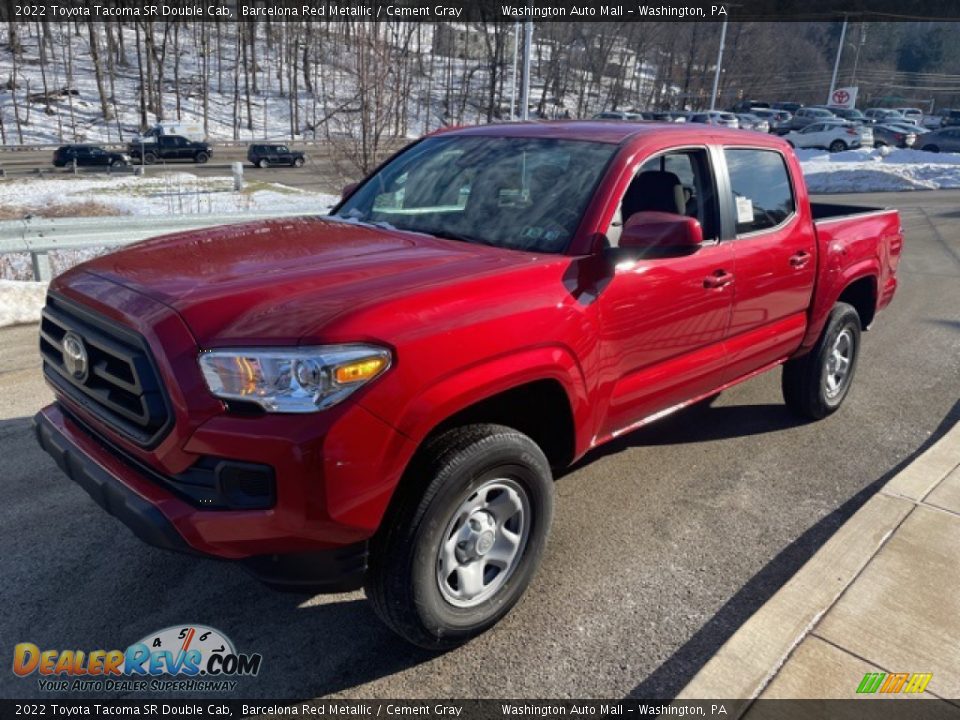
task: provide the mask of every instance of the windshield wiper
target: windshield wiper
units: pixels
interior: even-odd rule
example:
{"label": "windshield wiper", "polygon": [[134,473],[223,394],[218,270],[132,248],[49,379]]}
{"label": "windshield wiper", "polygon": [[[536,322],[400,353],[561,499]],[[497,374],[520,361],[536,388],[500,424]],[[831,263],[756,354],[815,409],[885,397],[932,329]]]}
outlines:
{"label": "windshield wiper", "polygon": [[453,231],[440,229],[434,230],[419,230],[416,232],[421,232],[438,238],[454,240],[474,244],[481,244],[490,246],[494,246],[494,244],[486,240],[461,233]]}

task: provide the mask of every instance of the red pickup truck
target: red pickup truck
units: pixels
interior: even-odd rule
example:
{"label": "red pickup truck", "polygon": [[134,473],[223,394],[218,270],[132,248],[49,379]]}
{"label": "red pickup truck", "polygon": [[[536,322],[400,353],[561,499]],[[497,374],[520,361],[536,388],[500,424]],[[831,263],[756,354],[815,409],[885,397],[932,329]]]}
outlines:
{"label": "red pickup truck", "polygon": [[39,441],[68,475],[142,539],[157,546],[239,562],[273,586],[335,590],[364,586],[380,617],[403,637],[424,647],[451,647],[490,627],[518,601],[542,557],[553,513],[553,469],[568,466],[594,447],[781,364],[785,402],[802,417],[820,419],[838,408],[848,394],[858,359],[861,333],[894,295],[903,234],[896,211],[811,203],[795,155],[782,139],[750,132],[652,123],[567,122],[495,125],[457,130],[424,138],[400,152],[347,194],[328,216],[235,225],[153,239],[82,264],[53,281],[39,331],[44,373],[57,398],[34,418]]}

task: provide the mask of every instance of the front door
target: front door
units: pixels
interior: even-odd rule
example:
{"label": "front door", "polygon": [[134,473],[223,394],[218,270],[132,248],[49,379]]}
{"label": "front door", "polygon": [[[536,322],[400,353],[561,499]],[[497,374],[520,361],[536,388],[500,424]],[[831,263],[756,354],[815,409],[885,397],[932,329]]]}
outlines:
{"label": "front door", "polygon": [[[698,218],[704,231],[705,244],[698,250],[686,256],[630,259],[626,251],[617,263],[612,279],[598,296],[603,365],[600,375],[610,398],[608,413],[597,432],[601,438],[621,433],[682,402],[705,393],[719,386],[724,362],[723,340],[730,320],[733,292],[734,258],[731,242],[720,241],[718,199],[709,153],[704,148],[670,150],[642,164],[606,236],[614,247],[619,240],[619,228],[632,212],[647,210],[678,213]],[[637,185],[645,189],[639,196],[630,191]]]}

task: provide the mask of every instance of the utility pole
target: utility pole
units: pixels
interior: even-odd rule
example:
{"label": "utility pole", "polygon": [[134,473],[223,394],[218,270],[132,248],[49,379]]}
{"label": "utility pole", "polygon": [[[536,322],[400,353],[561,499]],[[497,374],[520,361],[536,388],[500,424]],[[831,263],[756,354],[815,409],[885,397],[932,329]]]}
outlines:
{"label": "utility pole", "polygon": [[522,104],[521,111],[521,119],[525,121],[529,119],[529,104],[530,82],[531,60],[532,49],[533,27],[532,20],[525,20],[524,33],[523,80],[522,85],[521,100]]}
{"label": "utility pole", "polygon": [[842,26],[840,39],[829,91],[827,99],[827,105],[832,104],[832,98],[836,85],[837,77],[844,43],[848,22],[846,15]]}
{"label": "utility pole", "polygon": [[513,50],[513,64],[512,81],[510,105],[510,120],[512,121],[516,119],[515,111],[516,107],[517,83],[519,44],[520,37],[519,30],[520,26],[518,21],[514,23],[513,38],[514,47]]}
{"label": "utility pole", "polygon": [[723,56],[725,45],[725,39],[728,21],[724,19],[722,26],[720,41],[711,98],[710,111],[715,110],[722,64]]}

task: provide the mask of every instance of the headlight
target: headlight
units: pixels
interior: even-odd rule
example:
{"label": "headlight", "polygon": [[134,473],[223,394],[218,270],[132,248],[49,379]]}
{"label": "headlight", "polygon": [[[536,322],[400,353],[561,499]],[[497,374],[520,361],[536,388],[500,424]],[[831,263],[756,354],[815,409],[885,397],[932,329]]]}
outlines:
{"label": "headlight", "polygon": [[215,396],[228,400],[239,400],[256,403],[268,412],[289,413],[308,413],[326,409],[342,401],[359,388],[387,370],[391,362],[390,351],[381,347],[359,344],[294,348],[244,348],[203,351],[198,360],[208,388]]}

